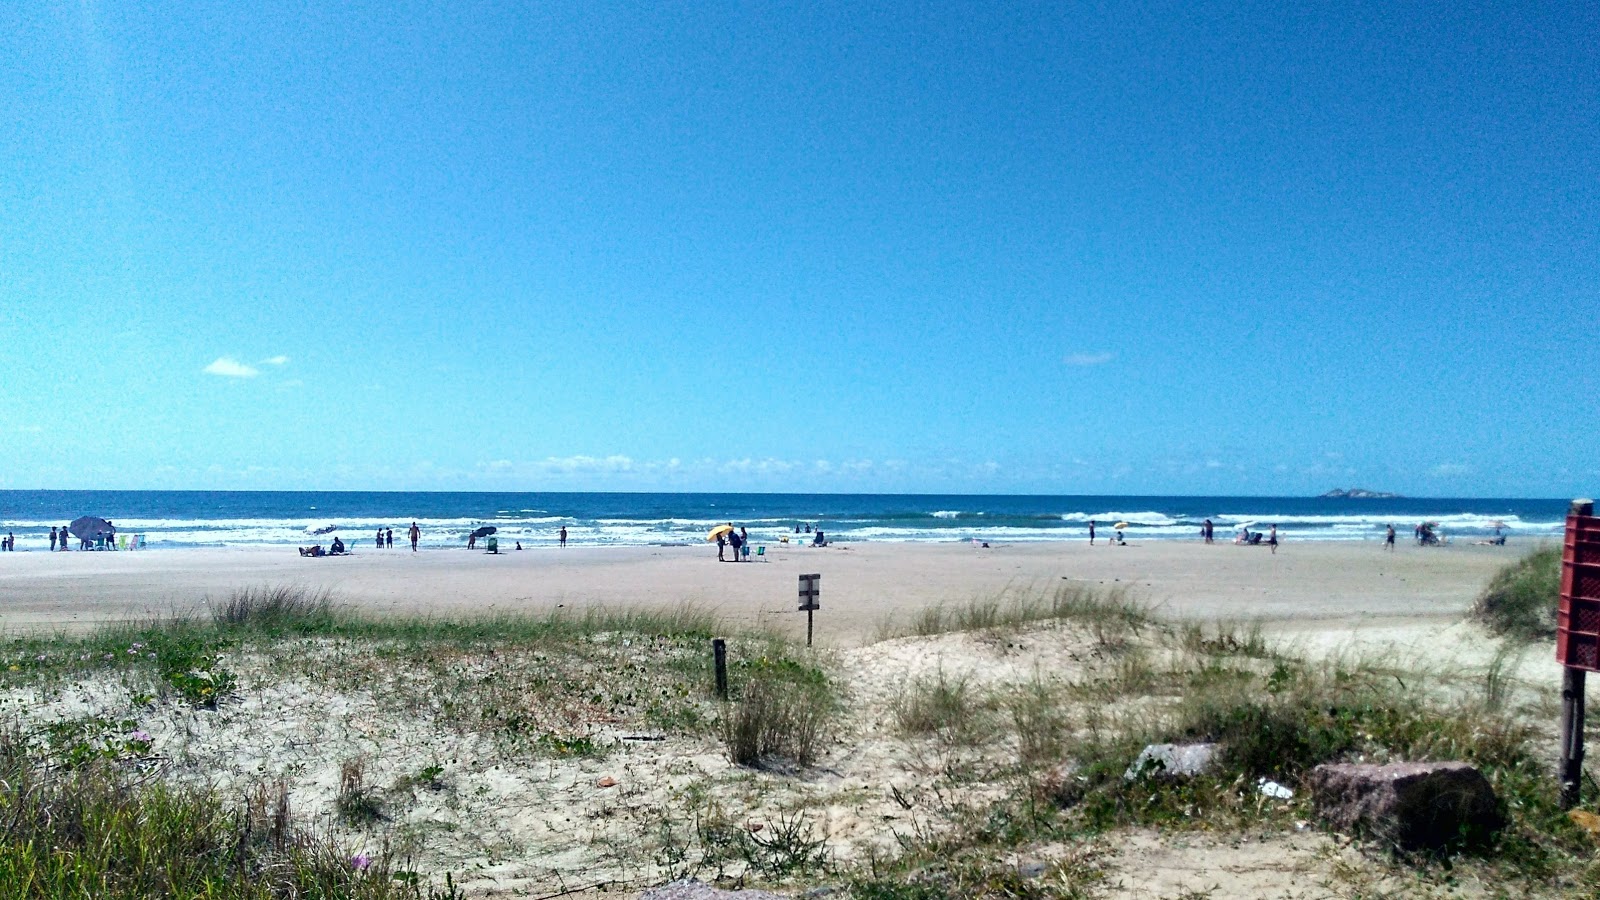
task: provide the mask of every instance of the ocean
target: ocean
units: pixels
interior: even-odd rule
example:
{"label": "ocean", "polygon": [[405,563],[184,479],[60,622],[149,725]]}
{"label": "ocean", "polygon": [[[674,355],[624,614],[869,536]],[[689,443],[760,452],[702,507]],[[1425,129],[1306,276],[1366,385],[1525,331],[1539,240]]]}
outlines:
{"label": "ocean", "polygon": [[[1125,521],[1128,540],[1195,540],[1202,520],[1212,518],[1219,540],[1227,540],[1244,523],[1262,532],[1275,523],[1283,540],[1381,540],[1386,525],[1393,523],[1404,540],[1419,521],[1436,522],[1447,539],[1479,540],[1500,528],[1513,538],[1558,538],[1562,531],[1568,499],[1338,499],[1269,497],[630,493],[59,491],[0,491],[0,532],[15,532],[18,550],[47,550],[49,531],[85,514],[110,519],[122,534],[141,533],[150,549],[326,544],[335,532],[356,550],[370,545],[377,528],[392,528],[399,544],[412,520],[420,524],[424,548],[463,547],[469,532],[483,525],[495,526],[502,543],[520,542],[527,548],[554,546],[564,524],[571,544],[584,547],[701,544],[709,528],[728,521],[745,527],[759,540],[769,542],[808,524],[837,541],[944,542],[980,540],[994,544],[1086,539],[1089,520],[1103,528]],[[314,538],[309,532],[330,526],[335,530]]]}

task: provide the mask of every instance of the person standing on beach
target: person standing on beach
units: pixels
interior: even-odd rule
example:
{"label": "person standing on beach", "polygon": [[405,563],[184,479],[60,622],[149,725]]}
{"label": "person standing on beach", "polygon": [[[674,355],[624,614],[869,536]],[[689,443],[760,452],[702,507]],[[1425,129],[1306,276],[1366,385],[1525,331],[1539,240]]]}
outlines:
{"label": "person standing on beach", "polygon": [[52,525],[49,537],[50,543],[50,549],[53,553],[56,549],[58,537],[57,529]]}
{"label": "person standing on beach", "polygon": [[1089,538],[1091,546],[1095,545],[1096,523],[1094,520],[1090,520],[1088,527]]}
{"label": "person standing on beach", "polygon": [[725,552],[727,541],[725,535],[719,534],[716,541],[718,549],[718,561],[725,561]]}
{"label": "person standing on beach", "polygon": [[568,537],[568,531],[566,526],[563,524],[559,530],[559,545],[562,549],[566,546]]}
{"label": "person standing on beach", "polygon": [[728,536],[730,546],[733,552],[733,561],[737,562],[741,562],[741,554],[742,540],[740,536],[737,532],[730,532]]}
{"label": "person standing on beach", "polygon": [[408,534],[413,552],[417,552],[418,545],[421,535],[420,529],[414,520],[410,527]]}
{"label": "person standing on beach", "polygon": [[1271,549],[1271,553],[1275,555],[1278,544],[1277,526],[1274,523],[1271,527],[1268,543]]}
{"label": "person standing on beach", "polygon": [[375,548],[381,550],[384,546],[384,533],[383,529],[379,529],[376,531],[375,542]]}
{"label": "person standing on beach", "polygon": [[1214,527],[1211,519],[1207,518],[1203,523],[1202,531],[1204,543],[1209,544],[1213,543],[1213,531]]}
{"label": "person standing on beach", "polygon": [[385,528],[385,539],[387,548],[392,549],[393,543],[393,539],[392,528]]}
{"label": "person standing on beach", "polygon": [[1385,541],[1385,549],[1390,552],[1394,552],[1396,541],[1396,533],[1392,524],[1387,526]]}

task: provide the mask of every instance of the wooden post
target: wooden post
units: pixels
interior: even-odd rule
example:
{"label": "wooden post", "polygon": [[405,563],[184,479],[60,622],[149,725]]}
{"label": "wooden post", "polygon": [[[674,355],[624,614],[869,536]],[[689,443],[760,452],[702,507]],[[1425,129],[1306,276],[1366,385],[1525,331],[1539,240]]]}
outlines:
{"label": "wooden post", "polygon": [[716,689],[717,697],[722,700],[726,700],[728,696],[726,661],[726,644],[724,639],[717,638],[713,640],[713,649]]}
{"label": "wooden post", "polygon": [[807,646],[812,647],[814,613],[820,606],[820,574],[800,574],[799,579],[799,595],[800,603],[798,610],[807,612]]}
{"label": "wooden post", "polygon": [[1564,810],[1569,810],[1579,804],[1584,751],[1583,734],[1585,710],[1585,692],[1586,670],[1567,667],[1563,669],[1561,735],[1560,786],[1559,805]]}
{"label": "wooden post", "polygon": [[[1585,689],[1586,671],[1566,665],[1563,670],[1560,761],[1558,774],[1560,786],[1559,805],[1564,810],[1575,808],[1580,799],[1584,746]],[[1589,516],[1593,515],[1593,502],[1588,500],[1573,500],[1568,515]]]}

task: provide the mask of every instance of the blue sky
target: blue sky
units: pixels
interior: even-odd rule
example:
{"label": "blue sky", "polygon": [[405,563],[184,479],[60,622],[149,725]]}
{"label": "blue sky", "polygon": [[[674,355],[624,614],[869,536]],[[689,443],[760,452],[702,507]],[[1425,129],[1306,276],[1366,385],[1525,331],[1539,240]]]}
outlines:
{"label": "blue sky", "polygon": [[1281,4],[532,4],[20,2],[0,12],[0,488],[667,490],[1304,494],[1352,484],[1430,496],[1567,496],[1596,490],[1600,355],[1600,13],[1594,4],[1347,4],[1304,10]]}

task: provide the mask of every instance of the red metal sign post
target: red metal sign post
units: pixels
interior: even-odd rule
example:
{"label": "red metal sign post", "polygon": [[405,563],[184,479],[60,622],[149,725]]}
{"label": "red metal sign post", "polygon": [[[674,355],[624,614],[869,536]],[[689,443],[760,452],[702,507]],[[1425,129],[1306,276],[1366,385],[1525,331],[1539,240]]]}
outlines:
{"label": "red metal sign post", "polygon": [[1561,809],[1572,809],[1579,801],[1584,751],[1585,680],[1587,671],[1600,671],[1600,519],[1593,517],[1593,500],[1579,499],[1572,501],[1566,523],[1557,625],[1557,659],[1563,666],[1561,740],[1559,772]]}

